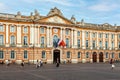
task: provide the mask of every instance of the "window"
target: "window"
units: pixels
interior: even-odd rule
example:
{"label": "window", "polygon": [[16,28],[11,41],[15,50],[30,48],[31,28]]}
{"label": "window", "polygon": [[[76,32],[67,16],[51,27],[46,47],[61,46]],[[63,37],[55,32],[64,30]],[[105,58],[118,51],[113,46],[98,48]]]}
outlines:
{"label": "window", "polygon": [[120,40],[118,44],[119,50],[120,48]]}
{"label": "window", "polygon": [[15,27],[13,26],[10,27],[10,32],[15,32]]}
{"label": "window", "polygon": [[106,58],[108,58],[108,52],[106,52]]}
{"label": "window", "polygon": [[4,39],[3,35],[0,35],[0,45],[3,45],[4,43]]}
{"label": "window", "polygon": [[108,34],[105,34],[105,38],[108,38]]}
{"label": "window", "polygon": [[114,34],[111,35],[112,39],[114,39]]}
{"label": "window", "polygon": [[69,35],[69,29],[66,29],[66,35]]}
{"label": "window", "polygon": [[105,41],[105,48],[108,49],[108,41]]}
{"label": "window", "polygon": [[119,54],[119,59],[120,57],[120,52]]}
{"label": "window", "polygon": [[80,39],[78,39],[77,42],[78,48],[80,48]]}
{"label": "window", "polygon": [[97,47],[96,46],[96,41],[94,39],[92,43],[93,44],[93,48]]}
{"label": "window", "polygon": [[3,25],[0,25],[0,32],[4,32],[4,28]]}
{"label": "window", "polygon": [[80,31],[77,31],[77,36],[80,36]]}
{"label": "window", "polygon": [[53,40],[53,47],[57,47],[58,46],[57,42],[58,44],[58,36],[56,35],[54,35]]}
{"label": "window", "polygon": [[67,54],[67,58],[70,58],[70,51],[68,51]]}
{"label": "window", "polygon": [[86,58],[89,58],[89,52],[86,52]]}
{"label": "window", "polygon": [[112,40],[112,49],[114,49],[114,42]]}
{"label": "window", "polygon": [[102,47],[102,41],[99,41],[99,45],[101,49]]}
{"label": "window", "polygon": [[78,58],[80,58],[81,57],[81,53],[79,51],[78,53]]}
{"label": "window", "polygon": [[27,36],[24,36],[24,45],[27,45],[28,41],[27,43],[28,39]]}
{"label": "window", "polygon": [[10,38],[10,44],[14,45],[15,43],[15,37],[12,35]]}
{"label": "window", "polygon": [[44,37],[41,37],[41,47],[44,47]]}
{"label": "window", "polygon": [[24,33],[28,33],[28,28],[26,27],[24,27]]}
{"label": "window", "polygon": [[86,36],[88,39],[88,32],[86,32]]}
{"label": "window", "polygon": [[112,58],[114,58],[114,53],[112,53]]}
{"label": "window", "polygon": [[44,31],[44,27],[41,27],[40,30],[40,31],[43,35]]}
{"label": "window", "polygon": [[88,48],[89,47],[88,42],[88,40],[86,40],[86,48]]}
{"label": "window", "polygon": [[27,59],[28,57],[27,50],[25,50],[24,53],[24,59]]}
{"label": "window", "polygon": [[102,38],[102,33],[100,33],[99,36],[99,38]]}
{"label": "window", "polygon": [[66,38],[66,47],[69,47],[69,40],[70,39]]}
{"label": "window", "polygon": [[2,50],[0,50],[0,59],[3,59],[4,58],[4,54]]}
{"label": "window", "polygon": [[120,34],[118,34],[118,38],[120,39]]}
{"label": "window", "polygon": [[43,52],[42,50],[42,58],[45,58],[45,54],[46,55],[44,50]]}
{"label": "window", "polygon": [[96,36],[96,34],[94,32],[92,37],[95,38]]}
{"label": "window", "polygon": [[12,49],[11,54],[11,59],[14,59],[15,57],[15,53]]}

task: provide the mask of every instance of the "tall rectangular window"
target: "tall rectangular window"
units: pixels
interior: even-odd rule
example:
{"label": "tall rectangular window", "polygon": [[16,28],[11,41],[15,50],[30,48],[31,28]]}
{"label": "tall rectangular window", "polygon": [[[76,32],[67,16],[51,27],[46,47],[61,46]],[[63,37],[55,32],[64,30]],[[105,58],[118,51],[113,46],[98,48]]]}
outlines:
{"label": "tall rectangular window", "polygon": [[4,39],[3,35],[0,35],[0,45],[3,45],[4,43]]}
{"label": "tall rectangular window", "polygon": [[24,52],[24,59],[27,59],[28,58],[28,54],[26,49]]}
{"label": "tall rectangular window", "polygon": [[120,39],[120,34],[118,34],[118,38]]}
{"label": "tall rectangular window", "polygon": [[89,47],[88,40],[86,40],[86,48],[88,48]]}
{"label": "tall rectangular window", "polygon": [[112,58],[114,58],[114,53],[112,53]]}
{"label": "tall rectangular window", "polygon": [[11,59],[14,59],[15,57],[15,53],[12,49],[11,54]]}
{"label": "tall rectangular window", "polygon": [[94,39],[92,43],[93,44],[93,48],[97,47],[96,46],[96,41]]}
{"label": "tall rectangular window", "polygon": [[118,47],[120,50],[120,42],[119,40]]}
{"label": "tall rectangular window", "polygon": [[66,35],[69,35],[69,29],[66,29]]}
{"label": "tall rectangular window", "polygon": [[12,36],[10,38],[10,44],[15,44],[15,38],[16,37]]}
{"label": "tall rectangular window", "polygon": [[102,41],[99,41],[99,45],[101,49],[102,47]]}
{"label": "tall rectangular window", "polygon": [[68,51],[67,54],[67,58],[70,58],[70,51]]}
{"label": "tall rectangular window", "polygon": [[120,57],[120,52],[119,54],[119,59]]}
{"label": "tall rectangular window", "polygon": [[108,34],[105,34],[105,38],[108,38]]}
{"label": "tall rectangular window", "polygon": [[24,33],[28,33],[28,28],[26,27],[24,27]]}
{"label": "tall rectangular window", "polygon": [[108,41],[105,41],[105,48],[108,49]]}
{"label": "tall rectangular window", "polygon": [[70,39],[66,38],[66,47],[69,47],[69,40]]}
{"label": "tall rectangular window", "polygon": [[77,42],[78,48],[80,48],[80,39],[78,39]]}
{"label": "tall rectangular window", "polygon": [[99,38],[102,38],[102,33],[99,33]]}
{"label": "tall rectangular window", "polygon": [[88,38],[88,34],[89,35],[87,31],[86,33],[86,38]]}
{"label": "tall rectangular window", "polygon": [[108,52],[106,52],[106,58],[108,58]]}
{"label": "tall rectangular window", "polygon": [[92,38],[95,38],[96,36],[95,32],[94,34],[93,32]]}
{"label": "tall rectangular window", "polygon": [[78,53],[78,58],[80,58],[81,57],[81,53],[79,51]]}
{"label": "tall rectangular window", "polygon": [[40,30],[41,33],[43,34],[45,32],[44,27],[41,27]]}
{"label": "tall rectangular window", "polygon": [[0,50],[0,59],[3,59],[4,58],[4,54],[2,50]]}
{"label": "tall rectangular window", "polygon": [[4,32],[4,28],[3,25],[0,25],[0,32]]}
{"label": "tall rectangular window", "polygon": [[15,32],[15,27],[13,26],[10,27],[10,32]]}
{"label": "tall rectangular window", "polygon": [[114,42],[112,40],[112,49],[114,49]]}
{"label": "tall rectangular window", "polygon": [[77,36],[80,36],[80,31],[77,31]]}
{"label": "tall rectangular window", "polygon": [[111,35],[112,39],[114,39],[114,34]]}
{"label": "tall rectangular window", "polygon": [[86,52],[86,58],[89,58],[89,52]]}
{"label": "tall rectangular window", "polygon": [[24,36],[24,40],[23,38],[24,42],[24,45],[27,45],[28,44],[28,40],[27,36]]}
{"label": "tall rectangular window", "polygon": [[45,41],[43,36],[42,38],[41,36],[41,47],[44,47],[44,41]]}

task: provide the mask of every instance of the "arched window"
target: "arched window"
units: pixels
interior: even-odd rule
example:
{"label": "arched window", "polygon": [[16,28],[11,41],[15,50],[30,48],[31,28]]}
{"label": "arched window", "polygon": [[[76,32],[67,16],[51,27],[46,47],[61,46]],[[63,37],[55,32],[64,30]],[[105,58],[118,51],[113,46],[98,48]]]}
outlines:
{"label": "arched window", "polygon": [[4,57],[4,53],[1,49],[0,51],[0,59],[3,59]]}
{"label": "arched window", "polygon": [[70,51],[67,51],[67,58],[70,58]]}
{"label": "arched window", "polygon": [[81,57],[81,53],[79,51],[78,53],[78,58],[80,58]]}
{"label": "arched window", "polygon": [[89,58],[89,52],[86,52],[86,58]]}
{"label": "arched window", "polygon": [[42,51],[42,58],[45,58],[46,54],[45,51]]}

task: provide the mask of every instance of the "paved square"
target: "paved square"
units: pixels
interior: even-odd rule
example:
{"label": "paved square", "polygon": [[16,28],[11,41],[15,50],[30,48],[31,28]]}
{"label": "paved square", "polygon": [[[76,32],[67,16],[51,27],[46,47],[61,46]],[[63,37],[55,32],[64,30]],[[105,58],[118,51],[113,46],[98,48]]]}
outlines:
{"label": "paved square", "polygon": [[55,65],[56,64],[44,64],[44,66],[40,68],[36,69],[35,66],[36,65],[27,65],[26,63],[24,68],[23,68],[19,65],[11,65],[8,67],[5,66],[7,65],[0,65],[0,80],[120,80],[120,63],[116,63],[115,65],[117,66],[112,70],[111,69],[111,65],[107,63],[87,63],[83,64],[82,63],[78,64],[61,64],[60,67],[56,68]]}

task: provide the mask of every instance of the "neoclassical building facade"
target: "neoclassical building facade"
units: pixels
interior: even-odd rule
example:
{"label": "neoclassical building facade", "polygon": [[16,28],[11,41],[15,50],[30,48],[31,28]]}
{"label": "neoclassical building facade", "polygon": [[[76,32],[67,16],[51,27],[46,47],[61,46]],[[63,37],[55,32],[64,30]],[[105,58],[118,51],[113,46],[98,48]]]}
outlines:
{"label": "neoclassical building facade", "polygon": [[[28,16],[21,15],[19,11],[16,15],[14,14],[10,14],[0,13],[0,61],[4,61],[9,60],[12,62],[20,63],[23,59],[26,62],[34,63],[38,60],[42,60],[43,62],[50,63],[54,63],[58,59],[61,63],[65,62],[78,63],[83,63],[90,62],[88,63],[101,62],[107,62],[111,59],[118,60],[120,60],[120,26],[115,25],[113,26],[107,23],[101,24],[99,24],[85,23],[83,19],[81,21],[77,22],[74,16],[73,16],[69,19],[65,18],[61,11],[55,7],[55,8],[51,9],[47,15],[45,16],[40,15],[38,11],[36,10]],[[57,45],[59,39],[64,41],[66,45],[64,47],[62,46]]]}

